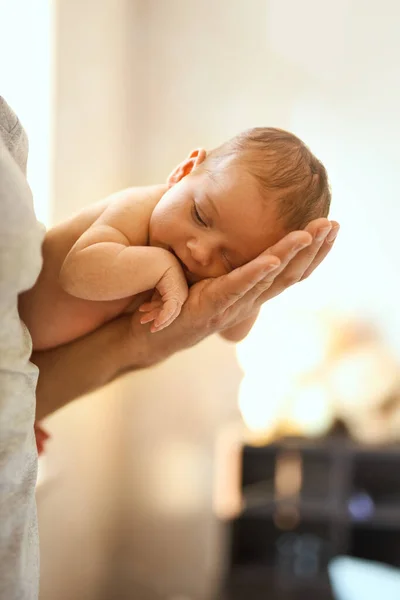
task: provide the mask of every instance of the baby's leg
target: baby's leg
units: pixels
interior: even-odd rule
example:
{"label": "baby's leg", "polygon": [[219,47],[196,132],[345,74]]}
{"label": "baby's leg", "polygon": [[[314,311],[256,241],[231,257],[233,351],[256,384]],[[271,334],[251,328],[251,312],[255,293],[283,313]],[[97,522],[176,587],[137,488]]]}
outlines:
{"label": "baby's leg", "polygon": [[131,302],[133,298],[126,298],[115,301],[88,301],[71,296],[59,288],[55,291],[46,287],[47,295],[43,294],[43,290],[39,286],[23,294],[20,298],[19,307],[21,317],[30,331],[34,350],[43,350],[53,348],[68,343],[93,331],[105,323],[110,321],[122,314]]}

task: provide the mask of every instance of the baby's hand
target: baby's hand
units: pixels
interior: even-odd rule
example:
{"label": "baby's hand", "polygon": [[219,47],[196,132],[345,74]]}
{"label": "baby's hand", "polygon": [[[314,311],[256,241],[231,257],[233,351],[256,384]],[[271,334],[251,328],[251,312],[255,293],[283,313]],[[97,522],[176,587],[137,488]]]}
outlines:
{"label": "baby's hand", "polygon": [[139,321],[143,324],[153,321],[151,332],[156,332],[161,330],[168,326],[177,318],[188,295],[188,286],[182,269],[179,264],[172,264],[166,271],[156,286],[156,290],[151,301],[143,304],[139,307],[139,311],[146,313]]}

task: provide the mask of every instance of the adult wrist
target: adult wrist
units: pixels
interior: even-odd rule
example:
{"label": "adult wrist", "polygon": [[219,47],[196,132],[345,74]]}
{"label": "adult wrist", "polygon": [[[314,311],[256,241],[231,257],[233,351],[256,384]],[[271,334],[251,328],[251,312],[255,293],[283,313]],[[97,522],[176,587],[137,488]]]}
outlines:
{"label": "adult wrist", "polygon": [[184,350],[194,345],[209,334],[205,331],[191,323],[185,322],[185,316],[181,314],[176,321],[162,331],[151,333],[150,328],[148,324],[144,325],[140,324],[140,314],[132,316],[130,332],[130,338],[127,343],[126,358],[123,360],[128,360],[129,364],[128,369],[148,368],[165,360],[177,352]]}

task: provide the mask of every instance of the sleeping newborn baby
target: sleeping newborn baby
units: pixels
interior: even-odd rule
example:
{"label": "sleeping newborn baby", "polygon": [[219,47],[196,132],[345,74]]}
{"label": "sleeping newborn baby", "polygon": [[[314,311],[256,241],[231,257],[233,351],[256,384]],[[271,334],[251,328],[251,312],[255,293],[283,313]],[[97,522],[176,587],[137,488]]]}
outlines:
{"label": "sleeping newborn baby", "polygon": [[[250,261],[291,231],[303,229],[311,220],[328,215],[331,197],[326,170],[300,139],[288,132],[271,128],[254,128],[241,133],[210,152],[198,148],[173,170],[166,184],[127,189],[85,209],[47,233],[43,248],[43,269],[34,287],[20,296],[20,315],[30,330],[34,349],[45,349],[61,345],[86,334],[122,313],[140,308],[143,313],[141,323],[152,322],[151,331],[156,332],[170,325],[179,314],[188,294],[188,286],[203,279],[218,277]],[[52,244],[51,253],[46,250]]]}

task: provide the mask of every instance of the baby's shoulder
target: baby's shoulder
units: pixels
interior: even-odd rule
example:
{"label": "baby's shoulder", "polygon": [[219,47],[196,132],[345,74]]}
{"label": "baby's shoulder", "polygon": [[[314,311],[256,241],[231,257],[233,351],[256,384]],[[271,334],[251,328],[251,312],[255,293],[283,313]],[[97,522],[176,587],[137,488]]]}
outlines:
{"label": "baby's shoulder", "polygon": [[153,185],[151,186],[139,186],[127,188],[115,193],[109,197],[109,200],[105,209],[114,211],[123,212],[143,213],[151,215],[156,205],[167,190],[167,185]]}
{"label": "baby's shoulder", "polygon": [[110,198],[98,222],[109,225],[121,231],[129,240],[132,245],[136,244],[143,245],[148,237],[148,229],[152,212],[162,196],[167,189],[165,185],[154,185],[128,188],[114,194]]}

